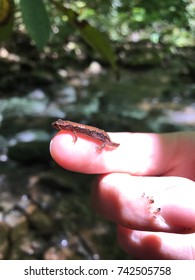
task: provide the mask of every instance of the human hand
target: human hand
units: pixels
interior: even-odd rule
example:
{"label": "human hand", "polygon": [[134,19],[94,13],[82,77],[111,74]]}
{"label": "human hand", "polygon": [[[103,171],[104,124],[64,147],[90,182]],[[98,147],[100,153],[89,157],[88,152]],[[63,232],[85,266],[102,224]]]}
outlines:
{"label": "human hand", "polygon": [[55,161],[64,168],[82,173],[97,174],[101,174],[97,179],[92,188],[92,203],[96,210],[106,218],[115,222],[118,226],[118,239],[119,243],[125,251],[136,258],[143,259],[195,259],[195,205],[194,201],[195,195],[195,174],[194,170],[195,164],[195,132],[184,132],[161,134],[127,133],[109,133],[113,142],[120,143],[120,147],[112,149],[106,146],[101,152],[97,151],[97,143],[90,139],[83,136],[78,138],[77,142],[73,143],[72,134],[61,130],[53,139],[50,148],[51,154]]}

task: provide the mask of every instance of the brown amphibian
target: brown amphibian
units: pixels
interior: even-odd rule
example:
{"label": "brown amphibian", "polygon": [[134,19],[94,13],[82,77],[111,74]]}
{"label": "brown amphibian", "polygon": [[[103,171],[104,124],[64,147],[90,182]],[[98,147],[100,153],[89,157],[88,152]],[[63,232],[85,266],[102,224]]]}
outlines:
{"label": "brown amphibian", "polygon": [[109,146],[117,148],[120,144],[112,142],[109,136],[105,131],[95,127],[87,125],[74,122],[71,121],[58,119],[58,120],[52,123],[52,126],[57,129],[60,130],[64,130],[72,132],[74,136],[74,142],[76,142],[78,137],[77,133],[78,134],[86,135],[92,138],[101,142],[102,144],[99,146],[98,147],[99,150],[103,149],[106,145]]}

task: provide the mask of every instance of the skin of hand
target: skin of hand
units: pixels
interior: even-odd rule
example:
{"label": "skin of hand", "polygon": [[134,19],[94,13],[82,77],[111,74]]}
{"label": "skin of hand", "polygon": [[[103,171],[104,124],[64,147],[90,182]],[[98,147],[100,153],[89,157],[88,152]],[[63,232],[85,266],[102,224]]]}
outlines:
{"label": "skin of hand", "polygon": [[180,132],[159,134],[151,133],[108,133],[112,141],[120,144],[118,148],[105,147],[100,152],[97,148],[100,143],[84,135],[79,135],[78,139],[74,144],[72,133],[67,131],[59,131],[52,140],[50,146],[50,151],[53,158],[59,165],[66,169],[78,172],[92,174],[99,174],[92,187],[92,191],[91,198],[93,207],[102,215],[107,219],[111,220],[117,224],[118,241],[121,247],[135,259],[195,259],[195,142],[195,132]]}

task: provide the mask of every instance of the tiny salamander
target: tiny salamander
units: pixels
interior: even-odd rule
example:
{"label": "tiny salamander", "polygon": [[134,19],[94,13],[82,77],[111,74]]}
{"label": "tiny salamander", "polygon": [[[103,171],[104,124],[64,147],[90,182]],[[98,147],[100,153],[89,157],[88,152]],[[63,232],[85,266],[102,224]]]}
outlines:
{"label": "tiny salamander", "polygon": [[57,129],[59,130],[63,130],[70,131],[74,134],[74,142],[76,142],[78,137],[77,134],[77,133],[81,134],[86,135],[97,140],[101,141],[102,143],[98,148],[99,150],[103,149],[106,145],[113,147],[118,147],[120,144],[112,142],[109,136],[105,131],[95,127],[87,125],[74,122],[65,120],[58,119],[58,120],[52,123],[52,126]]}

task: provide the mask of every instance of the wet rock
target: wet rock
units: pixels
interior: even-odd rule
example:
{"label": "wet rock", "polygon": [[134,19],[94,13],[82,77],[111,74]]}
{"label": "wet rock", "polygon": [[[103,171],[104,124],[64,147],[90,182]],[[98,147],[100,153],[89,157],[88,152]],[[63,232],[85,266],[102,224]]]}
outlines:
{"label": "wet rock", "polygon": [[5,222],[0,221],[0,260],[5,259],[7,256],[9,248],[9,228]]}
{"label": "wet rock", "polygon": [[63,88],[58,91],[56,95],[57,99],[56,101],[60,104],[67,104],[75,102],[77,100],[77,96],[76,89],[72,86],[67,86]]}
{"label": "wet rock", "polygon": [[74,254],[76,258],[81,258],[82,260],[83,256],[85,259],[99,259],[99,254],[98,256],[97,250],[94,245],[92,239],[93,230],[89,230],[88,233],[90,232],[90,233],[86,239],[83,233],[83,232],[78,235],[74,235],[70,236],[69,241],[69,246],[74,252]]}
{"label": "wet rock", "polygon": [[28,235],[25,236],[16,242],[12,243],[11,246],[10,250],[9,259],[16,260],[20,259],[21,260],[26,259],[30,260],[31,259],[42,259],[42,255],[44,250],[45,250],[46,244],[45,240],[36,238],[33,233],[29,231]]}
{"label": "wet rock", "polygon": [[0,121],[1,131],[2,135],[7,136],[5,135],[11,136],[15,133],[22,131],[26,129],[39,128],[47,130],[51,125],[53,118],[64,118],[65,114],[57,105],[49,101],[48,97],[41,89],[36,89],[30,93],[25,97],[14,97],[5,99],[1,99],[0,104]]}
{"label": "wet rock", "polygon": [[14,242],[18,241],[17,242],[23,237],[27,235],[28,231],[28,225],[27,218],[21,211],[14,209],[4,215],[4,219],[5,223],[9,226],[10,230],[10,237],[13,243]]}
{"label": "wet rock", "polygon": [[74,252],[69,248],[57,248],[53,246],[54,247],[51,247],[45,251],[44,255],[44,259],[47,260],[60,260],[75,259],[74,256]]}
{"label": "wet rock", "polygon": [[73,173],[59,169],[54,169],[47,172],[42,172],[39,177],[39,185],[47,187],[53,189],[54,185],[55,187],[55,189],[61,189],[67,191],[67,192],[74,191],[78,190],[81,185],[81,184],[85,182],[86,177],[79,174]]}
{"label": "wet rock", "polygon": [[7,213],[13,209],[15,205],[15,198],[11,195],[9,191],[2,191],[1,189],[0,202],[0,208],[2,211],[2,216],[3,214],[3,213]]}
{"label": "wet rock", "polygon": [[103,71],[102,67],[97,61],[93,61],[89,66],[87,70],[86,70],[89,75],[100,75]]}
{"label": "wet rock", "polygon": [[30,162],[38,160],[41,162],[48,161],[50,157],[49,152],[49,148],[50,135],[43,131],[37,130],[26,130],[15,135],[9,142],[8,157],[15,160],[25,162]]}
{"label": "wet rock", "polygon": [[28,196],[29,196],[31,202],[32,202],[25,210],[30,214],[34,211],[35,205],[46,211],[55,207],[55,193],[50,191],[48,187],[44,187],[46,186],[40,184],[39,177],[40,176],[32,176],[29,181],[30,181],[29,184]]}
{"label": "wet rock", "polygon": [[14,98],[6,99],[2,99],[1,102],[0,108],[0,112],[3,116],[5,118],[30,116],[35,115],[42,115],[46,108],[47,103],[39,100],[34,100],[30,98],[26,98],[12,97]]}
{"label": "wet rock", "polygon": [[[6,152],[7,148],[8,145],[7,140],[6,138],[0,135],[0,156]],[[0,160],[1,162],[1,158]]]}
{"label": "wet rock", "polygon": [[[15,252],[15,253],[18,252],[24,259],[24,257],[30,259],[30,258],[35,259],[40,258],[44,250],[46,245],[44,241],[41,238],[40,240],[36,239],[29,231],[29,234],[21,240],[20,244]],[[14,259],[18,259],[18,257]]]}
{"label": "wet rock", "polygon": [[53,221],[49,215],[41,210],[42,209],[37,208],[28,218],[29,221],[31,225],[35,228],[42,234],[47,235],[52,233],[55,229],[54,221]]}

